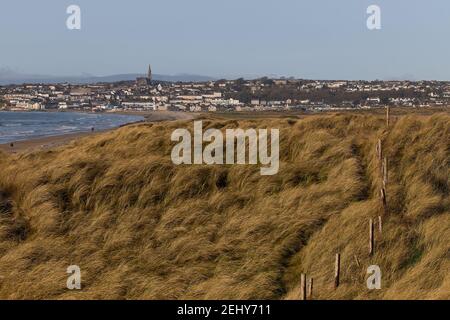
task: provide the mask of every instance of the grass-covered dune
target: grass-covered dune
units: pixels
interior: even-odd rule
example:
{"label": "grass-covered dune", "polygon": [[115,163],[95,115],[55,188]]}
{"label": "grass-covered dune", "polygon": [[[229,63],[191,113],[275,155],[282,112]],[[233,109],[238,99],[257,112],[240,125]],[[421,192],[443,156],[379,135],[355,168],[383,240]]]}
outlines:
{"label": "grass-covered dune", "polygon": [[[0,154],[0,298],[5,299],[92,299],[96,298],[131,299],[298,299],[301,272],[314,278],[314,299],[450,299],[450,115],[442,113],[429,116],[413,115],[397,117],[386,131],[384,116],[355,114],[312,116],[302,119],[203,119],[204,128],[280,128],[280,168],[277,175],[261,177],[258,165],[173,165],[170,156],[174,143],[169,139],[173,130],[182,127],[192,128],[192,121],[139,124],[81,139],[58,149],[18,155]],[[375,145],[380,137],[383,141],[383,151],[389,161],[389,179],[387,187],[388,214],[383,217],[383,234],[375,233],[375,253],[371,258],[368,253],[368,225],[370,217],[376,220],[383,210],[379,195],[382,182]],[[369,291],[366,286],[366,268],[374,263],[382,269],[382,289]],[[68,265],[80,265],[82,277],[82,290],[69,291],[66,287]],[[338,251],[341,255],[341,284],[337,290],[333,289],[334,259]]]}

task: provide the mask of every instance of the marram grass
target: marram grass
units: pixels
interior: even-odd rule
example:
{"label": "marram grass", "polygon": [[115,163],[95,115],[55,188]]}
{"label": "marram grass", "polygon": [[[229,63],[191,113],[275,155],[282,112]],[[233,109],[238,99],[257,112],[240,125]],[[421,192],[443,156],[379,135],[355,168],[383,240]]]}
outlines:
{"label": "marram grass", "polygon": [[[280,128],[280,170],[275,176],[260,176],[259,166],[245,165],[173,165],[170,158],[172,130],[182,127],[192,128],[192,121],[184,121],[134,125],[82,139],[58,149],[19,155],[0,155],[0,299],[298,299],[301,272],[314,278],[314,299],[450,299],[450,115],[443,113],[430,116],[416,115],[397,117],[387,133],[383,117],[370,115],[335,115],[313,116],[304,119],[204,120],[205,128]],[[382,211],[378,193],[382,182],[375,147],[379,138],[383,139],[383,150],[389,161],[389,181],[387,187],[388,215],[384,217],[382,234],[375,233],[375,256],[368,256],[368,220],[377,219]],[[366,268],[374,263],[382,269],[382,289],[369,291],[366,286]],[[66,287],[68,265],[77,265],[81,267],[82,290],[69,291]],[[338,251],[341,255],[341,285],[336,291],[333,287],[334,257]]]}

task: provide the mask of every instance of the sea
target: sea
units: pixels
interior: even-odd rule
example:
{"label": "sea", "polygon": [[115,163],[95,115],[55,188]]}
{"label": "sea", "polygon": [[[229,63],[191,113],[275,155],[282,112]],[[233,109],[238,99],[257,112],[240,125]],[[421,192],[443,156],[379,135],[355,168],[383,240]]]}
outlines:
{"label": "sea", "polygon": [[0,111],[0,144],[52,136],[84,132],[90,132],[93,127],[95,131],[100,130],[111,129],[126,124],[144,120],[144,117],[131,115],[126,115],[99,113],[56,112],[20,112]]}

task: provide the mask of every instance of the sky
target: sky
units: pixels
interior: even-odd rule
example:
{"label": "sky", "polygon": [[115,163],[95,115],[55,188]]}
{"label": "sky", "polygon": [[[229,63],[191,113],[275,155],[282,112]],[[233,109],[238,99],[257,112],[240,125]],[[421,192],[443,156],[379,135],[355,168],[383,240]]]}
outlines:
{"label": "sky", "polygon": [[[93,74],[98,76],[127,73],[145,73],[149,62],[155,74],[176,74],[187,73],[223,78],[252,77],[265,75],[315,79],[375,79],[450,80],[450,1],[446,0],[245,0],[126,0],[0,0],[0,70],[8,69],[28,74],[69,75]],[[81,30],[70,30],[66,27],[67,7],[73,4],[81,8]],[[381,10],[381,30],[369,30],[366,25],[368,5],[378,5]]]}

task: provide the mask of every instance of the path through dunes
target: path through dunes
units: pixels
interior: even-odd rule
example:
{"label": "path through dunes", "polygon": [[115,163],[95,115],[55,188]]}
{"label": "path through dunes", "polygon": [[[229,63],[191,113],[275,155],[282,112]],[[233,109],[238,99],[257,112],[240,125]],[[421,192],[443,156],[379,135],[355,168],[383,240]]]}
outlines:
{"label": "path through dunes", "polygon": [[[0,155],[0,298],[40,298],[63,299],[73,298],[202,299],[298,299],[301,272],[315,278],[314,297],[326,299],[450,298],[449,258],[450,228],[449,170],[450,166],[450,115],[443,113],[430,116],[413,115],[397,117],[387,133],[383,116],[353,114],[313,116],[304,119],[204,120],[204,128],[280,128],[280,170],[275,176],[260,176],[259,166],[244,165],[222,166],[190,165],[174,166],[170,160],[172,130],[181,127],[192,128],[192,121],[167,122],[135,125],[81,139],[58,149],[20,155]],[[375,238],[375,256],[368,257],[368,220],[382,213],[379,190],[382,183],[375,146],[380,137],[383,141],[383,151],[389,158],[389,181],[387,185],[388,215],[383,218],[383,233]],[[383,273],[383,290],[368,291],[366,287],[365,269],[372,264],[379,264]],[[66,290],[66,268],[74,263],[82,269],[82,291]],[[333,289],[334,256],[339,252],[342,257],[341,287]]]}

